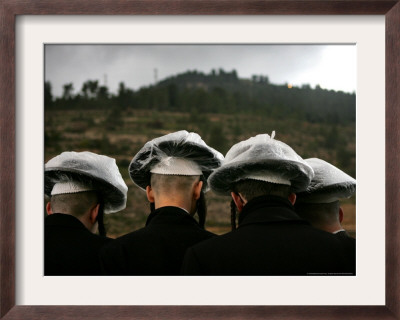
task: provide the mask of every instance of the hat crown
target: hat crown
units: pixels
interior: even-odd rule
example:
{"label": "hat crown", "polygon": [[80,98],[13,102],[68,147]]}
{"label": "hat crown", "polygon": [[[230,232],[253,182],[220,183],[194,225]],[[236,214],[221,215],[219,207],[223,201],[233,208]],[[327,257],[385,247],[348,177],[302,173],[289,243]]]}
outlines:
{"label": "hat crown", "polygon": [[[206,144],[197,133],[181,130],[154,139],[146,143],[141,149],[133,158],[129,167],[129,173],[131,178],[136,185],[143,189],[150,183],[150,173],[152,170],[167,174],[184,175],[193,174],[196,170],[196,174],[203,175],[206,180],[213,170],[221,165],[223,159],[223,155]],[[175,165],[182,160],[192,161],[192,165],[188,165],[179,167]],[[204,180],[203,190],[207,190],[207,184]],[[167,165],[160,171],[160,163]],[[170,166],[170,172],[166,166]]]}
{"label": "hat crown", "polygon": [[272,138],[267,134],[260,134],[256,136],[240,142],[234,145],[228,152],[224,160],[223,164],[226,164],[238,161],[248,161],[260,159],[290,160],[297,161],[304,161],[291,147],[284,143],[280,141],[276,140]]}
{"label": "hat crown", "polygon": [[206,148],[210,148],[202,139],[197,133],[193,132],[189,132],[185,130],[175,132],[171,133],[153,139],[147,142],[144,147],[156,146],[163,142],[169,141],[173,141],[177,143],[178,144],[187,144],[187,143],[200,145]]}

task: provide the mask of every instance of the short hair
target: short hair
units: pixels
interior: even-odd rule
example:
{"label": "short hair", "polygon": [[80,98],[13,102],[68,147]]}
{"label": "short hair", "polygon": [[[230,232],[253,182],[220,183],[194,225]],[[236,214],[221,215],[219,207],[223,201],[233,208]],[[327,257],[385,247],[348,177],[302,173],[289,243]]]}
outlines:
{"label": "short hair", "polygon": [[308,221],[314,225],[329,225],[338,221],[339,217],[339,209],[340,205],[339,201],[328,203],[307,203],[299,201],[295,203],[295,210],[300,217]]}
{"label": "short hair", "polygon": [[[288,185],[277,184],[258,180],[250,179],[244,179],[237,182],[231,186],[231,190],[236,193],[240,193],[247,201],[249,201],[257,197],[262,196],[269,195],[281,197],[287,199],[291,192],[291,187]],[[236,206],[232,198],[230,206],[231,206],[231,224],[232,230],[236,230]]]}
{"label": "short hair", "polygon": [[245,179],[237,182],[232,186],[231,190],[236,193],[240,193],[248,202],[254,198],[265,195],[269,195],[278,196],[283,198],[287,198],[291,192],[291,187],[288,185],[277,184],[258,180],[250,179]]}
{"label": "short hair", "polygon": [[[191,176],[171,175],[151,174],[151,186],[156,194],[162,193],[166,193],[177,192],[184,195],[187,194],[188,196],[193,184],[200,181],[200,176]],[[200,193],[200,197],[197,201],[197,207],[196,211],[198,216],[198,221],[201,228],[204,228],[205,223],[207,214],[207,206],[203,190]],[[152,212],[156,209],[154,203],[150,203],[150,209]]]}
{"label": "short hair", "polygon": [[171,175],[154,174],[154,172],[151,176],[150,184],[152,188],[156,194],[163,193],[169,193],[176,192],[182,194],[188,193],[191,189],[192,185],[200,180],[200,176],[193,176]]}
{"label": "short hair", "polygon": [[[88,176],[84,174],[73,172],[60,172],[57,171],[53,172],[45,172],[45,187],[50,189],[44,192],[50,195],[52,190],[50,188],[53,188],[56,183],[67,183],[80,184],[85,186],[89,189],[97,193],[98,198],[98,202],[102,203],[104,209],[104,205],[120,203],[121,201],[121,196],[120,192],[115,189],[111,189],[98,179]],[[104,203],[104,198],[107,198],[107,203]]]}
{"label": "short hair", "polygon": [[96,192],[92,191],[84,191],[86,192],[70,193],[53,195],[50,200],[51,204],[52,211],[55,213],[61,213],[70,214],[76,217],[79,217],[85,214],[91,207],[99,202],[99,198]]}

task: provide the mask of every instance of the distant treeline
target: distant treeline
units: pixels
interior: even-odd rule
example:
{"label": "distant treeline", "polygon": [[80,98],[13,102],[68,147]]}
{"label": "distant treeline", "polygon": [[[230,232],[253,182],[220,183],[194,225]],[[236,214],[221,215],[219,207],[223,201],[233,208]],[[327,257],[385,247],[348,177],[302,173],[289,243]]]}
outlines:
{"label": "distant treeline", "polygon": [[213,70],[208,74],[196,71],[189,71],[163,80],[154,85],[141,88],[135,91],[127,87],[122,81],[119,85],[118,92],[114,94],[110,93],[108,87],[100,85],[98,80],[89,80],[85,82],[80,90],[76,94],[72,83],[68,83],[63,86],[63,92],[61,97],[53,97],[51,82],[45,82],[45,108],[58,110],[67,109],[99,109],[120,110],[139,109],[196,113],[246,113],[279,119],[286,118],[302,120],[312,123],[346,124],[355,123],[356,109],[355,94],[322,89],[318,85],[314,88],[306,84],[299,87],[292,87],[288,84],[278,85],[270,83],[267,76],[255,75],[250,79],[242,79],[238,78],[236,71],[227,72],[221,69],[217,71]]}

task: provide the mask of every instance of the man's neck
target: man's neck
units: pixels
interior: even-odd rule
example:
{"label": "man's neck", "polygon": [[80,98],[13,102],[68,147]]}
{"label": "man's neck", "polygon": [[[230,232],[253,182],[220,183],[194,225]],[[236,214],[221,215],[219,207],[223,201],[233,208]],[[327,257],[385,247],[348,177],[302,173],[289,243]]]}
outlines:
{"label": "man's neck", "polygon": [[155,209],[156,209],[167,206],[171,206],[178,207],[184,210],[189,213],[191,209],[191,203],[188,201],[184,201],[183,199],[177,198],[173,198],[169,199],[165,198],[161,198],[159,199],[155,199]]}
{"label": "man's neck", "polygon": [[339,222],[338,224],[328,225],[319,226],[315,225],[316,228],[323,230],[330,233],[336,233],[344,230]]}

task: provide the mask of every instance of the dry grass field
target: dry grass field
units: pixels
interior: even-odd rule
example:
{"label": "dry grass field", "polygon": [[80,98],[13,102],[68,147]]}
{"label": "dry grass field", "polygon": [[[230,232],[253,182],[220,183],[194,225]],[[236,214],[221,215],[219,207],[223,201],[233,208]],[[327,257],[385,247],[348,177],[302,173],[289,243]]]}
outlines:
{"label": "dry grass field", "polygon": [[[45,110],[45,161],[64,151],[89,151],[107,155],[116,159],[120,171],[128,187],[128,199],[126,209],[116,214],[106,215],[105,221],[109,236],[116,237],[138,229],[144,226],[149,209],[145,193],[132,182],[128,173],[128,167],[132,158],[149,139],[179,130],[196,131],[211,146],[225,154],[232,144],[260,133],[270,133],[276,130],[276,138],[292,146],[302,158],[319,157],[334,164],[343,163],[342,169],[354,177],[355,170],[355,125],[340,126],[337,138],[341,153],[326,142],[326,135],[334,131],[336,127],[325,124],[298,122],[292,119],[273,119],[262,115],[206,114],[201,115],[178,112],[156,112],[149,110],[128,110],[114,117],[112,111],[101,109],[80,111],[72,110]],[[222,235],[230,230],[230,198],[217,196],[210,191],[206,194],[208,209],[206,229]],[[355,199],[350,199],[342,203],[345,215],[343,226],[354,236],[356,232],[356,216]]]}

